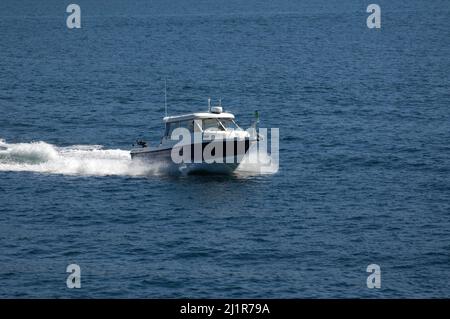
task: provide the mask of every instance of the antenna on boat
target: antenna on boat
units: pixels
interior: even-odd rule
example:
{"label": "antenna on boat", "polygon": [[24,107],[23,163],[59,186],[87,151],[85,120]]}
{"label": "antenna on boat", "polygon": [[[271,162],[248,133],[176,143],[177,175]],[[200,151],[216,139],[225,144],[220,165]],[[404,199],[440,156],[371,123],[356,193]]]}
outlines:
{"label": "antenna on boat", "polygon": [[208,111],[211,112],[211,99],[209,96],[208,101]]}
{"label": "antenna on boat", "polygon": [[165,77],[165,93],[164,91],[165,95],[165,117],[169,116],[168,115],[167,108],[167,81]]}
{"label": "antenna on boat", "polygon": [[219,107],[223,106],[222,105],[221,101],[222,101],[221,97],[219,100]]}

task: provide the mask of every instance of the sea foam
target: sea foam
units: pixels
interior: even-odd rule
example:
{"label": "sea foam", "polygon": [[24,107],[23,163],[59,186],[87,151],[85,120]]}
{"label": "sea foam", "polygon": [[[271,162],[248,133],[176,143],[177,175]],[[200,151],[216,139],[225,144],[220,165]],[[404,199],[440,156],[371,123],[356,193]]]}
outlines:
{"label": "sea foam", "polygon": [[65,147],[59,147],[42,141],[36,142],[8,144],[4,140],[0,140],[0,171],[26,171],[42,173],[73,175],[102,176],[114,175],[135,176],[141,176],[158,174],[159,167],[136,161],[132,161],[128,150],[114,149],[105,149],[100,145],[76,145]]}

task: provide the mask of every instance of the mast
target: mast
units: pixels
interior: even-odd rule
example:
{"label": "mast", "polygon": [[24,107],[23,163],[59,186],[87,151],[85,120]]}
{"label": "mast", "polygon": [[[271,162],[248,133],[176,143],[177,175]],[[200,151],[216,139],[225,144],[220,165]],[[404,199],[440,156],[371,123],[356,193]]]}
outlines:
{"label": "mast", "polygon": [[167,82],[165,77],[165,93],[164,91],[165,95],[165,117],[169,116],[168,115],[167,108]]}

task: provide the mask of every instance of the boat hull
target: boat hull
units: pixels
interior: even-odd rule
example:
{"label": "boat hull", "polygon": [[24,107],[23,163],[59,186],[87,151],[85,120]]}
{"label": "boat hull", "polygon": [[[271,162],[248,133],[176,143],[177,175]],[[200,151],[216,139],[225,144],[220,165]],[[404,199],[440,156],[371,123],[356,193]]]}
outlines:
{"label": "boat hull", "polygon": [[[132,150],[130,153],[133,160],[139,160],[145,163],[161,165],[163,169],[173,173],[194,174],[230,174],[234,172],[251,146],[255,141],[248,139],[243,140],[225,140],[217,142],[203,142],[201,146],[201,159],[194,156],[196,147],[198,150],[201,145],[191,144],[184,147],[190,147],[190,160],[177,163],[172,159],[172,152],[173,148],[157,149],[142,148]],[[213,161],[204,153],[206,146],[212,144],[217,147],[217,143],[222,143],[223,156],[215,157]],[[176,152],[182,156],[181,146],[177,146]],[[227,153],[226,150],[233,150]],[[211,155],[215,156],[214,151]]]}

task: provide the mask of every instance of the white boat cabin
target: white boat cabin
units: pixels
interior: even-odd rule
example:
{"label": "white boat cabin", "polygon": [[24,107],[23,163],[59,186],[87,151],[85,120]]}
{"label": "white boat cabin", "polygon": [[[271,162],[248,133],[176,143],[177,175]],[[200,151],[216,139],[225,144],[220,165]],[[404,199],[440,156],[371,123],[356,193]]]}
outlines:
{"label": "white boat cabin", "polygon": [[162,140],[170,140],[172,133],[175,129],[180,127],[188,129],[191,132],[202,132],[205,139],[210,135],[214,135],[216,136],[221,135],[225,138],[232,138],[236,137],[245,138],[248,134],[236,124],[234,115],[223,111],[222,107],[212,107],[209,112],[200,112],[181,115],[164,117],[163,120],[165,123],[165,132]]}

